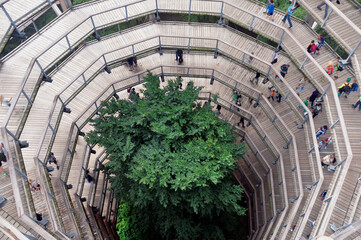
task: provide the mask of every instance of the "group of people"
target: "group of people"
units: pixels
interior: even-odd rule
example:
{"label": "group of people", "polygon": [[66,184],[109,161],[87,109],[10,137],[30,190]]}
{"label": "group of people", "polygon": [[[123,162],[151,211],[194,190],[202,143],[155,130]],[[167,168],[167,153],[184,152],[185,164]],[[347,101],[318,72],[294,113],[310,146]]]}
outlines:
{"label": "group of people", "polygon": [[319,33],[317,41],[313,40],[311,41],[307,48],[307,52],[311,54],[312,56],[321,54],[320,53],[320,51],[325,43],[324,37],[320,34]]}
{"label": "group of people", "polygon": [[273,102],[275,99],[273,98],[277,98],[276,99],[276,101],[280,103],[282,98],[282,96],[278,91],[274,90],[272,90],[270,94],[270,95],[267,97],[269,101],[271,98]]}

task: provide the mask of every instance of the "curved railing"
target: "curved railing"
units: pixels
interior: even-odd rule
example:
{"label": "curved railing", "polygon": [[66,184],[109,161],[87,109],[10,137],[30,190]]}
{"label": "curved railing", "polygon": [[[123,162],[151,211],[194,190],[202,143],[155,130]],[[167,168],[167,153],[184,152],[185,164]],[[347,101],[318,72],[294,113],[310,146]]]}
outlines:
{"label": "curved railing", "polygon": [[[339,102],[336,96],[336,87],[329,77],[322,69],[315,60],[311,57],[297,40],[296,38],[292,36],[288,30],[278,26],[271,22],[239,8],[227,2],[215,1],[207,1],[215,4],[222,9],[222,12],[202,11],[203,12],[219,15],[222,17],[237,21],[238,20],[233,18],[234,10],[241,12],[248,15],[253,19],[257,19],[257,21],[253,21],[247,25],[252,29],[257,29],[257,22],[265,22],[277,30],[281,30],[280,37],[273,36],[274,40],[276,38],[280,39],[280,43],[286,50],[294,46],[289,45],[289,40],[298,48],[302,50],[303,54],[306,58],[304,59],[305,63],[310,58],[310,63],[316,67],[319,71],[320,75],[322,75],[329,81],[332,91],[332,97],[335,101],[335,107],[341,126],[340,134],[344,137],[345,145],[348,158],[349,161],[352,156],[350,147],[346,131]],[[45,79],[49,80],[45,72],[40,63],[38,57],[32,61],[19,91],[15,98],[14,104],[10,109],[9,113],[6,118],[2,127],[9,131],[9,129],[17,129],[18,124],[16,120],[11,118],[15,107],[21,111],[19,112],[28,112],[36,93],[36,89],[38,85],[33,84],[39,80],[34,81],[33,77],[31,81],[27,81],[35,63],[40,68],[34,72],[42,73]],[[66,40],[67,34],[56,43],[59,43],[61,39],[68,47],[63,50],[67,52],[70,51],[73,45],[71,42]],[[27,108],[16,106],[19,100],[22,94],[21,100],[29,103]],[[21,128],[18,128],[19,130],[14,139],[18,142],[21,130]],[[188,9],[189,14],[200,11],[192,10],[192,7]],[[318,83],[314,81],[314,83],[320,90],[324,90]],[[38,55],[44,59],[47,55],[43,53]],[[296,62],[300,63],[300,59],[295,59]],[[320,178],[322,181],[322,172],[320,172]],[[158,12],[163,10],[158,9],[154,9]],[[185,11],[184,9],[180,8],[179,11]],[[338,129],[333,132],[337,133]],[[93,31],[95,29],[90,27]],[[223,4],[224,8],[221,8]],[[26,84],[27,88],[24,88]],[[5,142],[6,145],[9,142]],[[30,92],[28,89],[29,85]],[[50,46],[47,50],[51,48]],[[328,100],[326,95],[326,100]]]}

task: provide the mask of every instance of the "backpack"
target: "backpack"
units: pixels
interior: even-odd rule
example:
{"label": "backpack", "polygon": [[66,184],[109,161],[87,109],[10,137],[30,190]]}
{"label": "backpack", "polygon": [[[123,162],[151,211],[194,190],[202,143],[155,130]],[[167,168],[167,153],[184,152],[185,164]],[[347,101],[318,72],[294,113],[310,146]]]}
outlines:
{"label": "backpack", "polygon": [[351,92],[352,91],[357,91],[359,87],[357,83],[353,83],[352,86]]}
{"label": "backpack", "polygon": [[287,68],[285,64],[281,66],[281,70],[283,71],[287,71]]}
{"label": "backpack", "polygon": [[5,155],[1,153],[0,154],[0,161],[5,162],[7,162],[7,159]]}
{"label": "backpack", "polygon": [[307,48],[307,52],[310,53],[311,53],[311,43]]}

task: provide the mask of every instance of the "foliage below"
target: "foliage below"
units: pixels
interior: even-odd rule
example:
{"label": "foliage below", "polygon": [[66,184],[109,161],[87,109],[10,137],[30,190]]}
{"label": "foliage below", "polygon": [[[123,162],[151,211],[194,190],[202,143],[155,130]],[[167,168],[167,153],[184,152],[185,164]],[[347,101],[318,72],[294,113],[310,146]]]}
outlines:
{"label": "foliage below", "polygon": [[73,5],[75,5],[87,2],[91,1],[93,0],[73,0]]}
{"label": "foliage below", "polygon": [[169,81],[167,86],[160,88],[159,77],[149,74],[145,78],[145,90],[141,91],[142,98],[137,94],[130,94],[131,100],[112,100],[108,102],[103,102],[98,117],[93,120],[94,130],[87,135],[87,141],[92,144],[97,144],[104,146],[109,156],[109,162],[104,166],[103,171],[110,176],[111,185],[117,198],[132,204],[132,213],[136,218],[143,239],[232,239],[238,224],[238,216],[245,214],[245,209],[239,205],[243,189],[232,179],[232,172],[235,168],[237,159],[241,158],[246,148],[235,143],[235,138],[228,123],[217,118],[208,104],[203,106],[196,102],[201,88],[195,87],[191,81],[183,91],[179,90],[179,80]]}
{"label": "foliage below", "polygon": [[120,239],[123,240],[141,240],[141,236],[139,231],[137,222],[136,217],[137,216],[133,215],[132,216],[131,205],[123,201],[120,202],[118,212],[116,228],[117,226],[117,233]]}

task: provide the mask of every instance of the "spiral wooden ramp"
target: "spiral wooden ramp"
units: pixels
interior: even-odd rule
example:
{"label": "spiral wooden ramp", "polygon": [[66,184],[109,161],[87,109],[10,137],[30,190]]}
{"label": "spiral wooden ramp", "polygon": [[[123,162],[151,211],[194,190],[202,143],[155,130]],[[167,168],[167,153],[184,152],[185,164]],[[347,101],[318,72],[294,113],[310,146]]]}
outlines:
{"label": "spiral wooden ramp", "polygon": [[[358,115],[351,105],[358,96],[354,92],[346,99],[337,97],[337,87],[348,77],[359,79],[357,67],[357,50],[351,58],[353,68],[347,67],[335,81],[322,71],[330,59],[336,59],[337,55],[326,45],[322,50],[322,54],[313,58],[305,51],[309,41],[316,38],[316,33],[303,22],[294,19],[294,27],[288,30],[281,22],[283,13],[275,12],[275,22],[268,21],[263,17],[264,6],[256,2],[243,0],[225,1],[196,0],[186,1],[141,0],[115,1],[108,0],[91,2],[74,7],[65,12],[1,60],[0,74],[2,93],[14,99],[10,108],[2,106],[0,110],[2,138],[9,161],[4,166],[8,176],[1,176],[0,193],[8,202],[0,210],[2,239],[24,239],[31,236],[37,239],[116,239],[115,227],[118,203],[109,187],[107,175],[92,171],[107,160],[106,152],[101,147],[88,145],[82,136],[92,129],[88,120],[94,117],[101,102],[112,98],[115,93],[121,98],[127,98],[126,88],[131,86],[139,90],[142,86],[142,78],[148,68],[165,81],[181,75],[183,79],[204,87],[199,101],[207,101],[214,93],[219,95],[218,104],[222,106],[220,118],[228,121],[236,127],[235,132],[249,149],[244,159],[240,159],[233,177],[245,188],[249,209],[249,239],[313,239],[322,235],[353,239],[359,234],[360,202],[360,126]],[[161,14],[170,12],[201,13],[219,16],[219,23],[210,24],[158,21]],[[283,48],[277,64],[269,64],[274,48],[228,26],[229,21],[273,40]],[[303,101],[316,89],[322,94],[323,112],[315,118],[305,117]],[[98,36],[102,28],[123,23],[141,17],[147,17],[149,22],[106,36]],[[326,150],[319,151],[315,131],[320,125],[327,125],[331,128],[326,134],[335,140]],[[338,161],[336,169],[321,168],[320,158],[334,152]],[[61,168],[48,172],[47,157],[50,152],[54,153]],[[267,99],[271,85],[284,96],[281,103]],[[138,68],[133,72],[125,65],[126,59],[134,54],[138,57]],[[176,48],[184,48],[185,64],[179,65],[173,60]],[[291,64],[286,78],[274,78],[283,63]],[[298,98],[294,88],[305,75],[309,81]],[[242,93],[242,106],[238,106],[231,100],[234,89]],[[42,185],[42,191],[31,192],[28,179],[34,179]],[[89,184],[85,179],[85,171],[88,167],[95,180]],[[257,71],[263,74],[258,84],[250,82]],[[246,128],[236,125],[241,116],[246,119]],[[328,193],[324,202],[318,197],[326,188]],[[300,1],[311,12],[312,2]],[[43,213],[43,221],[36,221],[36,213]],[[85,41],[91,34],[101,40]],[[254,57],[253,61],[247,61],[252,51]],[[270,80],[266,84],[261,83],[266,76]],[[340,42],[347,35],[339,33]]]}

